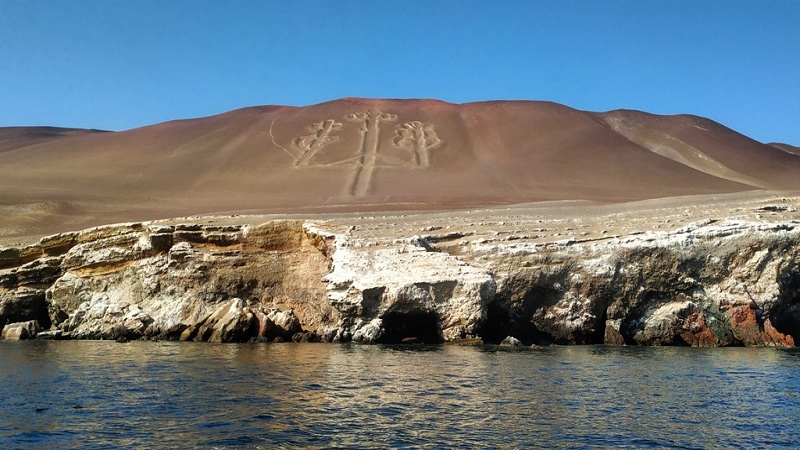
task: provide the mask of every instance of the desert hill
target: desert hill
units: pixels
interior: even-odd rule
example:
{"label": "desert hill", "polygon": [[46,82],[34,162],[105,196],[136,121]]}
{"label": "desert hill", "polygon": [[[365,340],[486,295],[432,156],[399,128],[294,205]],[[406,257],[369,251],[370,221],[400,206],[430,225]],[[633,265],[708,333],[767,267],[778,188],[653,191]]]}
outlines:
{"label": "desert hill", "polygon": [[788,144],[778,143],[770,143],[769,145],[790,153],[800,156],[800,147],[794,146]]}
{"label": "desert hill", "polygon": [[2,127],[0,130],[0,151],[6,151],[21,147],[29,146],[41,142],[55,138],[82,135],[86,135],[105,132],[101,130],[92,130],[68,128],[48,127]]}
{"label": "desert hill", "polygon": [[657,116],[637,111],[587,112],[552,103],[496,101],[456,105],[432,100],[389,100],[343,99],[305,107],[266,106],[246,108],[210,117],[168,122],[120,132],[47,128],[0,128],[0,237],[50,233],[105,223],[152,219],[197,214],[335,212],[378,210],[455,209],[542,201],[575,200],[617,202],[687,195],[800,189],[800,158],[795,147],[762,144],[708,119],[692,116]]}

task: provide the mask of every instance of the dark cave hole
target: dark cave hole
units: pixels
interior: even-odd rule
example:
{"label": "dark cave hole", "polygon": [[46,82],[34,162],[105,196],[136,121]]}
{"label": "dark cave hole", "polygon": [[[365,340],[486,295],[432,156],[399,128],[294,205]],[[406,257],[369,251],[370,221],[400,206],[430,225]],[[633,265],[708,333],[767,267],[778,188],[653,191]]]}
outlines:
{"label": "dark cave hole", "polygon": [[798,297],[780,307],[775,309],[770,315],[770,321],[778,332],[789,335],[793,337],[795,341],[795,345],[800,345],[800,295]]}
{"label": "dark cave hole", "polygon": [[384,314],[382,318],[383,324],[383,331],[377,343],[389,344],[406,343],[418,343],[433,344],[443,342],[438,321],[437,314],[430,312],[426,312],[417,311],[413,312],[391,312]]}
{"label": "dark cave hole", "polygon": [[498,344],[508,336],[512,336],[527,344],[533,343],[543,345],[548,345],[553,342],[552,338],[547,334],[540,331],[529,321],[521,317],[517,317],[509,310],[495,302],[488,305],[487,312],[487,318],[478,333],[484,342],[488,344]]}
{"label": "dark cave hole", "polygon": [[487,318],[479,331],[479,334],[485,343],[496,344],[500,343],[504,338],[510,335],[522,339],[523,329],[512,319],[508,310],[494,303],[490,303],[487,309]]}
{"label": "dark cave hole", "polygon": [[791,268],[778,280],[781,288],[781,297],[777,305],[773,307],[769,315],[769,319],[774,328],[781,333],[792,336],[795,342],[795,345],[800,346],[800,266],[796,266]]}
{"label": "dark cave hole", "polygon": [[40,326],[45,330],[50,329],[52,325],[44,293],[42,293],[34,296],[22,299],[14,299],[0,310],[0,330],[7,324],[19,322],[24,322],[32,320],[37,320]]}

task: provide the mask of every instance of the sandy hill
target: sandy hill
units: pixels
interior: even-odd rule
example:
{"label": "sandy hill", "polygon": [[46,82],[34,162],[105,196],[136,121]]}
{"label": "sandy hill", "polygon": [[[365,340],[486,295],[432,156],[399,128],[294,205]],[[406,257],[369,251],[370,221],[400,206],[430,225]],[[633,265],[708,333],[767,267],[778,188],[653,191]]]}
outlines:
{"label": "sandy hill", "polygon": [[5,127],[0,129],[0,151],[7,151],[22,147],[28,146],[55,138],[73,136],[88,135],[105,132],[100,130],[93,130],[50,127]]}
{"label": "sandy hill", "polygon": [[686,195],[739,192],[757,189],[781,190],[800,189],[800,158],[795,147],[762,144],[708,119],[692,116],[658,116],[636,111],[586,112],[547,102],[485,102],[458,105],[429,100],[387,100],[343,99],[306,107],[267,106],[247,108],[209,117],[169,122],[121,132],[43,128],[0,128],[0,237],[53,232],[103,223],[214,213],[258,213],[433,209],[449,209],[554,200],[613,202]]}
{"label": "sandy hill", "polygon": [[800,147],[794,146],[788,144],[780,143],[770,143],[769,145],[790,153],[800,156]]}

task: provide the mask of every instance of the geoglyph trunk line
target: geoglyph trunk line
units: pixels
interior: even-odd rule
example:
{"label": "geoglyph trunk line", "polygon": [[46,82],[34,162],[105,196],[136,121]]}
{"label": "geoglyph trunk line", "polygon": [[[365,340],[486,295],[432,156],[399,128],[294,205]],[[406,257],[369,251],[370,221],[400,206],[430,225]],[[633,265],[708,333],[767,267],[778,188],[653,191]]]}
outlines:
{"label": "geoglyph trunk line", "polygon": [[350,194],[359,197],[364,196],[367,192],[371,183],[372,175],[376,166],[379,141],[380,125],[380,121],[393,121],[397,119],[397,115],[382,113],[376,110],[372,109],[365,113],[355,113],[348,116],[348,120],[352,121],[361,122],[361,148],[359,153],[360,157],[355,167],[354,176],[350,189]]}

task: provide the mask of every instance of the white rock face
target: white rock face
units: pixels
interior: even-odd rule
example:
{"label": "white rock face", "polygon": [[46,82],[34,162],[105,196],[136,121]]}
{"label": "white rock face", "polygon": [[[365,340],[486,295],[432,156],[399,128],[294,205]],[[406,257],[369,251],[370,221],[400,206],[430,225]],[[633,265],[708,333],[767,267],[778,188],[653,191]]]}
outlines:
{"label": "white rock face", "polygon": [[388,314],[405,315],[429,315],[433,317],[443,340],[453,340],[473,336],[486,317],[487,304],[493,298],[496,286],[488,271],[469,266],[463,260],[447,254],[427,251],[424,247],[409,243],[387,248],[355,247],[347,237],[337,238],[332,259],[332,270],[324,279],[327,283],[329,300],[340,312],[343,317],[353,318],[344,322],[341,330],[342,338],[370,342],[380,341],[385,330],[381,319]]}

